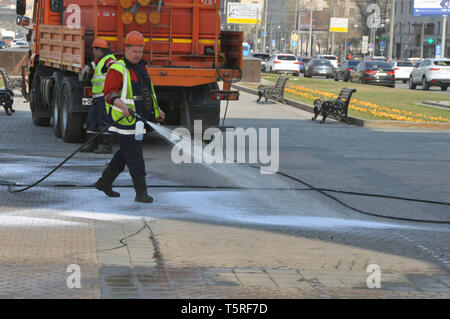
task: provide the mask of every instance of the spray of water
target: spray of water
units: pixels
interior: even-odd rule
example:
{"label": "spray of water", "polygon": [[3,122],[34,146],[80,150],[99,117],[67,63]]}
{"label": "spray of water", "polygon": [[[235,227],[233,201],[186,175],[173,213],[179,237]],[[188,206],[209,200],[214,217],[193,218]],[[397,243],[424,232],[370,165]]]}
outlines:
{"label": "spray of water", "polygon": [[203,153],[203,157],[204,161],[202,164],[210,168],[212,168],[206,163],[210,163],[214,161],[210,154],[204,153],[203,150],[203,144],[194,142],[191,138],[186,136],[181,141],[175,138],[172,133],[173,131],[166,127],[161,126],[159,123],[156,124],[148,121],[147,123],[157,132],[164,138],[171,143],[177,147],[188,153],[187,155],[192,159],[195,154],[201,154]]}
{"label": "spray of water", "polygon": [[[291,188],[293,184],[288,184],[283,178],[270,178],[271,175],[265,177],[259,174],[258,175],[258,170],[251,169],[247,166],[240,165],[232,158],[227,157],[227,152],[222,152],[226,160],[224,165],[216,163],[214,157],[209,152],[203,152],[203,142],[198,143],[188,136],[182,139],[178,139],[178,134],[173,135],[170,129],[159,124],[153,123],[148,121],[147,124],[151,126],[157,133],[176,147],[182,148],[184,152],[189,153],[185,156],[191,158],[191,163],[199,163],[211,170],[218,175],[229,181],[229,184],[241,187],[255,188],[262,187],[280,187]],[[203,155],[203,161],[199,162],[195,162],[195,157],[202,158]]]}

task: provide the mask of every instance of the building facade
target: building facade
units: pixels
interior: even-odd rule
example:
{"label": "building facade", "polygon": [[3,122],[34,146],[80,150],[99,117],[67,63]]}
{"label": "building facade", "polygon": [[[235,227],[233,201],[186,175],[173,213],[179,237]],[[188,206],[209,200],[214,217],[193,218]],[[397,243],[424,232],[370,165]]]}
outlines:
{"label": "building facade", "polygon": [[[395,21],[394,44],[394,57],[400,59],[404,59],[412,57],[421,57],[421,49],[422,27],[424,32],[423,41],[423,58],[431,57],[435,57],[435,52],[436,44],[441,44],[443,24],[443,18],[439,17],[413,17],[413,0],[396,0]],[[448,45],[446,45],[445,56],[449,56],[450,51]],[[448,37],[450,29],[447,22],[446,29],[446,33]],[[446,39],[447,44],[450,39]]]}

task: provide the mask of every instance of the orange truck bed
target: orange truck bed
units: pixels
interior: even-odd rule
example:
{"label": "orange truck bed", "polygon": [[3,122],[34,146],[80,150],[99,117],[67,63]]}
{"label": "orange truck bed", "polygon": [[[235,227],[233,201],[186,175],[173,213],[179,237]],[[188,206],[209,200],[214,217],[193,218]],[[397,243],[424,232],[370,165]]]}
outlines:
{"label": "orange truck bed", "polygon": [[[64,8],[74,4],[80,8],[80,28],[71,28],[66,26],[72,15],[72,11],[64,11],[62,15],[62,25],[60,25],[59,16],[54,13],[47,20],[50,24],[40,24],[38,32],[40,61],[47,66],[77,72],[83,69],[86,57],[90,57],[90,48],[94,38],[99,37],[108,41],[114,54],[119,57],[123,54],[124,38],[128,31],[139,30],[145,37],[144,59],[148,62],[148,71],[156,86],[181,86],[188,87],[217,82],[217,68],[226,65],[225,69],[234,66],[242,69],[242,32],[224,32],[220,31],[219,0],[162,0],[158,20],[150,23],[150,18],[158,9],[159,1],[150,1],[145,5],[138,5],[143,1],[125,0],[64,0]],[[131,13],[131,20],[125,21],[122,15]],[[135,7],[129,8],[122,7],[127,1]],[[231,72],[219,71],[225,77]],[[142,20],[136,21],[139,13]]]}
{"label": "orange truck bed", "polygon": [[85,60],[85,52],[84,29],[83,27],[77,28],[71,28],[61,25],[41,25],[39,27],[39,59],[43,65],[69,71],[80,72],[84,66]]}

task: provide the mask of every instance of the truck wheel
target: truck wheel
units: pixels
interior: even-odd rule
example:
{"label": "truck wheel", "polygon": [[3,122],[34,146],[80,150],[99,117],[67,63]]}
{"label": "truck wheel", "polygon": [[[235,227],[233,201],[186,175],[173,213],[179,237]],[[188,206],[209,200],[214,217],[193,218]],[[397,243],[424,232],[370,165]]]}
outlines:
{"label": "truck wheel", "polygon": [[63,79],[63,75],[62,74],[58,72],[54,72],[53,76],[55,80],[54,83],[51,102],[52,114],[52,123],[53,129],[55,136],[59,138],[62,136],[61,129],[61,121],[59,116],[60,112],[61,88],[62,88],[61,84]]}
{"label": "truck wheel", "polygon": [[83,124],[84,124],[84,119],[82,114],[78,113],[71,113],[71,110],[75,110],[80,103],[80,97],[77,82],[73,79],[66,76],[63,80],[61,89],[60,104],[59,111],[60,109],[59,118],[62,138],[66,142],[79,142],[83,140],[85,135]]}
{"label": "truck wheel", "polygon": [[31,87],[30,98],[30,109],[32,113],[32,117],[33,121],[36,126],[49,126],[51,118],[48,114],[48,111],[41,108],[45,105],[42,96],[40,89],[40,85],[41,81],[40,82],[41,73],[38,68],[34,74],[32,83]]}

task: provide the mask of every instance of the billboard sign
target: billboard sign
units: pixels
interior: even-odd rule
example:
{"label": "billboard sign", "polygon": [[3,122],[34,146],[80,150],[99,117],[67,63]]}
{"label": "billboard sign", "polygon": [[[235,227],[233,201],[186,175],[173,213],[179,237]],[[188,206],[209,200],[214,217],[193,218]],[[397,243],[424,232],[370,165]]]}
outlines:
{"label": "billboard sign", "polygon": [[368,36],[363,36],[362,39],[362,52],[363,54],[367,54],[368,52]]}
{"label": "billboard sign", "polygon": [[229,2],[228,4],[227,23],[244,24],[257,24],[255,23],[261,24],[261,3],[245,3]]}
{"label": "billboard sign", "polygon": [[331,19],[330,17],[330,27],[329,31],[334,32],[348,32],[348,19],[346,18],[336,18],[332,17]]}
{"label": "billboard sign", "polygon": [[414,0],[413,9],[413,17],[428,16],[441,16],[450,15],[450,1],[444,0]]}

